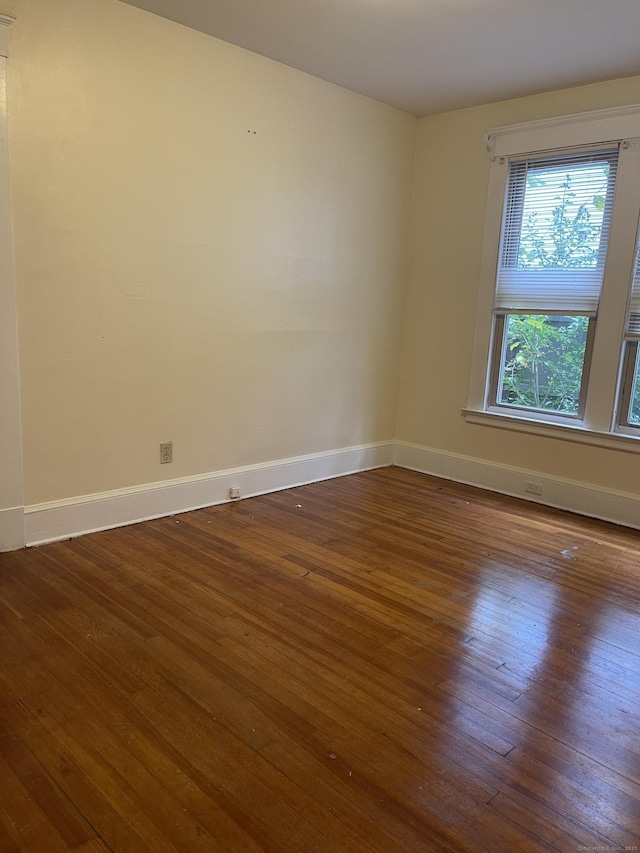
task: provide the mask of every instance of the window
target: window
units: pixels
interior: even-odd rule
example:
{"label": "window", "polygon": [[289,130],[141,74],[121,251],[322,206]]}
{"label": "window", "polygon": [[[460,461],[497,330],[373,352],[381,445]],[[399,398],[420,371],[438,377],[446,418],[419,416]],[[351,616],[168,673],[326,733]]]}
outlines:
{"label": "window", "polygon": [[635,431],[640,429],[640,353],[638,347],[638,343],[640,339],[640,237],[639,237],[634,268],[634,275],[632,284],[629,308],[626,321],[620,398],[619,425],[624,432],[628,429]]}
{"label": "window", "polygon": [[640,212],[640,106],[500,129],[487,136],[493,157],[486,227],[470,403],[464,414],[472,421],[554,434],[593,442],[595,436],[619,443],[640,437],[640,247],[638,223]]}

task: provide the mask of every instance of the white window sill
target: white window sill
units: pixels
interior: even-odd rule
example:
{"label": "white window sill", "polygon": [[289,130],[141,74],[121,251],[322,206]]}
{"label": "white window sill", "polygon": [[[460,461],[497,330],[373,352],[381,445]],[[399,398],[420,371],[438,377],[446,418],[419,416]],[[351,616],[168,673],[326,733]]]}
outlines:
{"label": "white window sill", "polygon": [[467,409],[463,409],[462,414],[469,423],[499,428],[579,443],[598,446],[628,452],[640,452],[640,436],[617,433],[606,433],[587,429],[581,425],[576,425],[545,422],[534,419],[508,413]]}

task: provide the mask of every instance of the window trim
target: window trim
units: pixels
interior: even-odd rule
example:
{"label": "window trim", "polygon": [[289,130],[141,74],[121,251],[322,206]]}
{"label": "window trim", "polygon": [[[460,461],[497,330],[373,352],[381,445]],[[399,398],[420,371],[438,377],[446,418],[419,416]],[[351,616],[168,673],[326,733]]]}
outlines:
{"label": "window trim", "polygon": [[623,107],[590,111],[500,127],[488,130],[485,134],[485,143],[492,161],[513,155],[542,154],[559,150],[619,142],[621,140],[640,136],[640,104],[631,104]]}
{"label": "window trim", "polygon": [[490,427],[507,429],[512,431],[611,449],[640,453],[640,435],[632,434],[620,431],[612,432],[601,432],[586,428],[578,422],[570,424],[553,420],[540,421],[502,411],[498,412],[490,409],[480,411],[463,407],[461,413],[468,423]]}
{"label": "window trim", "polygon": [[[640,104],[617,109],[602,110],[494,129],[487,132],[485,138],[491,161],[469,394],[467,406],[462,412],[468,422],[503,427],[598,445],[640,451],[640,429],[636,435],[620,427],[618,413],[618,390],[624,341],[625,322],[635,261],[638,224],[640,211]],[[582,421],[562,419],[560,423],[544,414],[544,419],[529,411],[523,416],[507,411],[491,404],[491,358],[495,345],[494,300],[504,204],[510,159],[529,155],[533,157],[570,149],[619,144],[618,187],[635,187],[635,191],[617,191],[614,203],[607,261],[592,355],[589,393]]]}

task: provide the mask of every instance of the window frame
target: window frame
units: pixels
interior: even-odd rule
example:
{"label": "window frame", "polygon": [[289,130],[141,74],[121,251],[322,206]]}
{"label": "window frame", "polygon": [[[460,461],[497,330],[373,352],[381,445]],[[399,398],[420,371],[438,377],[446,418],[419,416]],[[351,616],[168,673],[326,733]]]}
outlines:
{"label": "window frame", "polygon": [[[626,343],[626,320],[635,261],[640,213],[640,104],[618,109],[597,111],[490,130],[485,138],[491,161],[470,387],[467,407],[462,410],[468,422],[495,426],[631,450],[640,451],[640,427],[621,423],[621,384]],[[590,366],[585,352],[585,370],[590,367],[582,417],[559,415],[497,405],[491,396],[495,377],[492,373],[498,333],[494,303],[509,165],[510,160],[566,153],[572,149],[604,148],[619,145],[617,184],[610,225],[608,251],[596,328],[590,351]]]}
{"label": "window frame", "polygon": [[631,407],[638,355],[638,340],[627,340],[625,344],[622,361],[619,400],[618,423],[618,431],[634,435],[638,433],[640,426],[632,424],[628,418],[629,411]]}

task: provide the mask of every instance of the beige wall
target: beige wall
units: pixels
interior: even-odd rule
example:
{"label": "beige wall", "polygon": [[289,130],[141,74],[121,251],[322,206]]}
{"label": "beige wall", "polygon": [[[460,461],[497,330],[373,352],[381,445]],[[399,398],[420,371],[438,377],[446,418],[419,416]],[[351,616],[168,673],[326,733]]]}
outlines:
{"label": "beige wall", "polygon": [[[19,17],[12,28],[9,85],[10,142],[19,320],[26,503],[31,504],[393,438],[402,297],[405,280],[416,120],[405,114],[113,0],[17,0],[4,8]],[[174,465],[159,466],[159,442],[174,441]]]}
{"label": "beige wall", "polygon": [[[467,424],[460,414],[467,396],[489,164],[482,137],[488,127],[640,101],[640,77],[594,85],[415,120],[409,116],[283,66],[111,0],[10,0],[2,9],[19,17],[12,29],[9,74],[10,143],[20,347],[26,504],[50,501],[394,438],[449,452],[637,493],[637,456]],[[173,439],[175,463],[159,466],[158,444]],[[418,134],[408,278],[406,270],[416,127]],[[398,362],[403,297],[405,302],[402,348]]]}
{"label": "beige wall", "polygon": [[483,144],[483,135],[488,128],[577,112],[640,102],[640,78],[636,77],[483,106],[424,118],[420,121],[417,146],[410,268],[405,309],[396,438],[419,445],[633,493],[640,493],[640,458],[634,454],[591,447],[466,423],[459,411],[467,402],[490,160]]}

